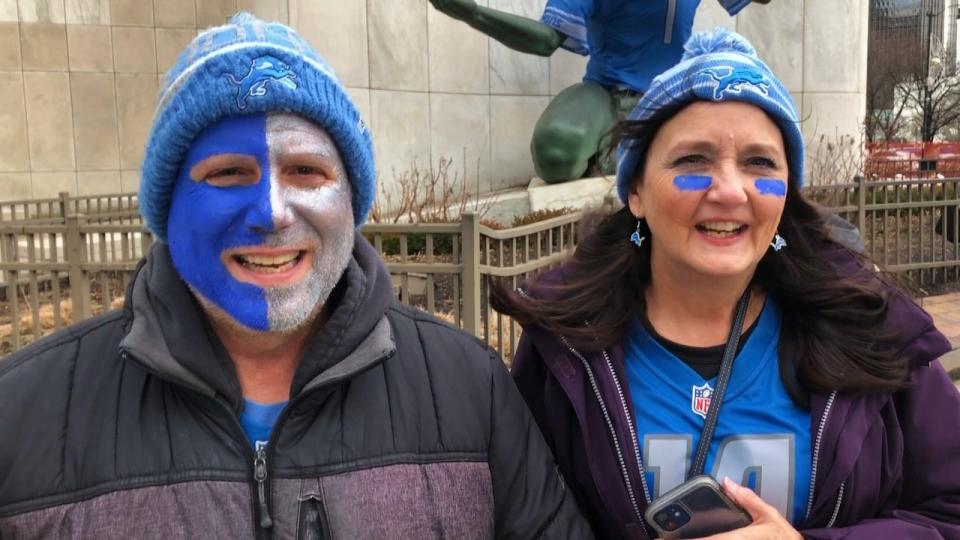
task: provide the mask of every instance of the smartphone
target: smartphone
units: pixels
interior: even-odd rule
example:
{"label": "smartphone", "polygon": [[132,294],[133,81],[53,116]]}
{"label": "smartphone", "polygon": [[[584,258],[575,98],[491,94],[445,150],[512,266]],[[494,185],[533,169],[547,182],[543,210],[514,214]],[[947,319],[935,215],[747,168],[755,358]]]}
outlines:
{"label": "smartphone", "polygon": [[719,484],[709,475],[699,475],[692,478],[661,496],[648,507],[645,513],[645,519],[656,531],[660,537],[668,540],[698,538],[732,530],[749,525],[752,521],[749,515],[724,494]]}

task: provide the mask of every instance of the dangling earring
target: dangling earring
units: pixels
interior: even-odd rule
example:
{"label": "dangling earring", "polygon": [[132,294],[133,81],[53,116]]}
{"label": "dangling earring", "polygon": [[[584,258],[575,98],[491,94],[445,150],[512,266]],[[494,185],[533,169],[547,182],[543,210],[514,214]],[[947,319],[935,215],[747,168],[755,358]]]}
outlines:
{"label": "dangling earring", "polygon": [[787,246],[787,243],[783,237],[778,233],[776,233],[773,240],[770,245],[776,253],[780,251]]}
{"label": "dangling earring", "polygon": [[641,220],[638,218],[636,230],[632,233],[630,237],[630,241],[638,247],[642,247],[642,243],[646,238],[645,236],[641,236],[640,231]]}

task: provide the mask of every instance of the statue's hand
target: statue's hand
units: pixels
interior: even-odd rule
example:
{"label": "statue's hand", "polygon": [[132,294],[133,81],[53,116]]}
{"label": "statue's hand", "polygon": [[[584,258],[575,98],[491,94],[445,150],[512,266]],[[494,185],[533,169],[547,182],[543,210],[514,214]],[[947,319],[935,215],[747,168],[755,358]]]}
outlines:
{"label": "statue's hand", "polygon": [[438,10],[458,20],[468,20],[476,10],[478,4],[473,0],[429,0],[432,5]]}

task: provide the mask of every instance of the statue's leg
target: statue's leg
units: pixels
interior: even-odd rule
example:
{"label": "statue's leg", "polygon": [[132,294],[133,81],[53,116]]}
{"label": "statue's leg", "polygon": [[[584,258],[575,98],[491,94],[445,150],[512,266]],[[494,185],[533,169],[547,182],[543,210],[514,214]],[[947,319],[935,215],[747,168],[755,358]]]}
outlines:
{"label": "statue's leg", "polygon": [[609,91],[598,83],[584,82],[566,88],[552,100],[536,124],[531,143],[531,152],[537,174],[548,183],[556,183],[581,177],[586,171],[591,157],[597,153],[601,138],[613,123],[615,117],[614,102]]}

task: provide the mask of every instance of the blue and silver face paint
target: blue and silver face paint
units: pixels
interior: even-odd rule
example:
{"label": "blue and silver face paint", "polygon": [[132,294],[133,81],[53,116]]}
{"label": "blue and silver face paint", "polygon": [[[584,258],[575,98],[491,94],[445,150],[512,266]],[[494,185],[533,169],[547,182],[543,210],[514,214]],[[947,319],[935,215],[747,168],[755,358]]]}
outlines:
{"label": "blue and silver face paint", "polygon": [[[325,131],[301,117],[285,114],[230,116],[208,127],[195,138],[182,166],[176,183],[168,220],[168,243],[175,268],[208,309],[212,305],[245,328],[261,331],[291,331],[311,321],[336,284],[349,261],[353,243],[353,220],[348,179],[335,145]],[[191,175],[191,171],[210,171],[208,158],[226,156],[224,168],[239,162],[256,163],[259,175],[254,174],[250,184],[219,187]],[[297,165],[303,163],[303,156],[321,157],[332,165],[335,178],[321,185],[307,185],[299,181]],[[296,275],[288,278],[283,268],[293,268]]]}
{"label": "blue and silver face paint", "polygon": [[681,191],[701,191],[709,189],[712,184],[712,179],[710,176],[694,175],[681,175],[675,177],[673,181],[676,188]]}
{"label": "blue and silver face paint", "polygon": [[785,181],[780,179],[764,178],[760,178],[755,181],[755,187],[761,195],[769,195],[781,197],[785,197],[787,193],[787,185]]}

